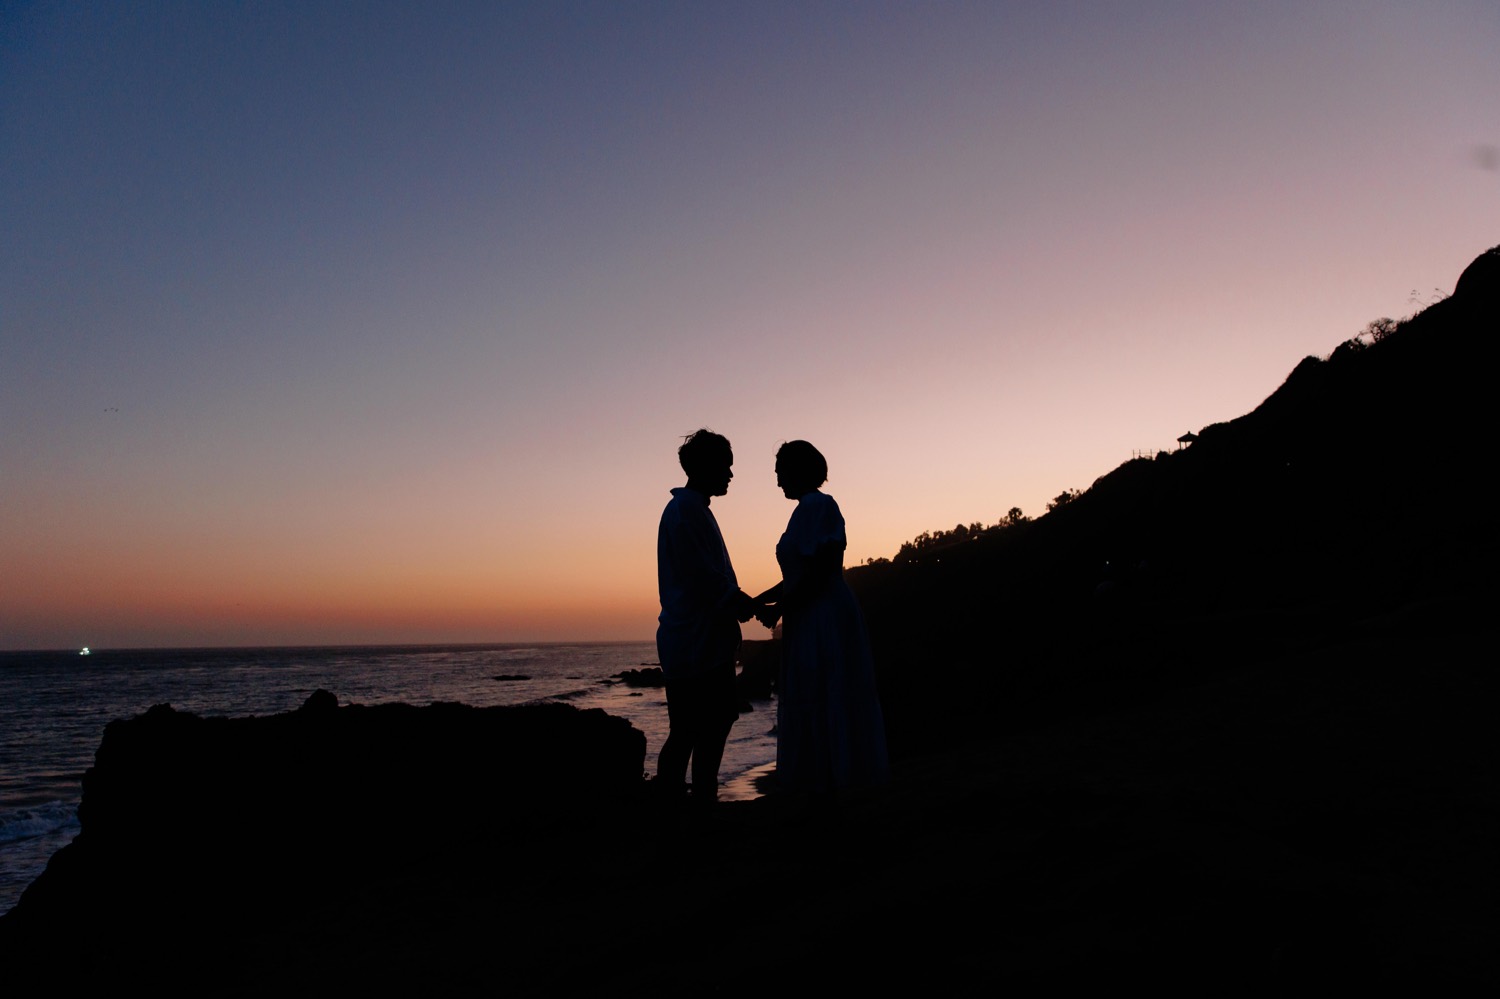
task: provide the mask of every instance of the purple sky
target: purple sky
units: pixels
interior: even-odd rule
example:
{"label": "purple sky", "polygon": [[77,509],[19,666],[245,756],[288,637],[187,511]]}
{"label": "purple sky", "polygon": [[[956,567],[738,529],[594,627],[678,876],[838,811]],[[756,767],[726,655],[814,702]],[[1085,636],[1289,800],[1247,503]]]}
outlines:
{"label": "purple sky", "polygon": [[888,554],[916,533],[1025,511],[1183,433],[1249,411],[1308,353],[1325,354],[1376,317],[1411,314],[1500,235],[1500,6],[1484,3],[823,4],[8,4],[0,22],[0,647],[645,638],[655,629],[654,535],[681,435],[706,424],[734,440],[737,480],[715,509],[747,589],[775,582],[773,547],[792,507],[774,488],[771,459],[779,441],[806,437],[824,450],[850,530],[849,563]]}

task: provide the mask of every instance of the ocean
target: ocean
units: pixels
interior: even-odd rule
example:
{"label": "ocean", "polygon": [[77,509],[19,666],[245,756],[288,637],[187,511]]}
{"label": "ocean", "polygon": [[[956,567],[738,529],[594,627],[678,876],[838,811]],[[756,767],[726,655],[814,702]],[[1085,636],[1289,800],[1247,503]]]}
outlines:
{"label": "ocean", "polygon": [[[654,642],[614,643],[130,650],[0,652],[0,913],[10,910],[53,853],[76,836],[82,773],[90,766],[108,721],[135,716],[162,702],[204,716],[267,715],[296,709],[317,688],[329,690],[344,704],[461,702],[476,706],[510,705],[540,700],[558,700],[624,717],[647,735],[647,769],[651,771],[668,727],[664,693],[660,688],[632,688],[613,677],[626,670],[657,664]],[[755,798],[754,777],[774,765],[774,703],[758,700],[733,728],[720,773],[722,799]]]}

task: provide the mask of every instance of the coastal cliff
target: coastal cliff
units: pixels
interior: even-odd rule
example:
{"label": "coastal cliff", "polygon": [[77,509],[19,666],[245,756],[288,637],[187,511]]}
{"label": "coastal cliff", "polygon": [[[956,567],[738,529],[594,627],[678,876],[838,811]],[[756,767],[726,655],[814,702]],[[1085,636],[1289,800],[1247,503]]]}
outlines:
{"label": "coastal cliff", "polygon": [[[1122,464],[1040,518],[950,534],[943,542],[847,573],[866,610],[896,750],[917,753],[1032,719],[1054,701],[1065,714],[1080,698],[1116,696],[1209,677],[1269,657],[1333,642],[1413,605],[1482,605],[1490,598],[1500,547],[1483,474],[1494,445],[1493,385],[1500,342],[1500,251],[1499,246],[1482,254],[1462,273],[1452,295],[1401,321],[1378,320],[1322,357],[1302,358],[1260,406],[1243,416],[1196,430],[1192,444]],[[942,684],[912,682],[913,675],[940,669]]]}

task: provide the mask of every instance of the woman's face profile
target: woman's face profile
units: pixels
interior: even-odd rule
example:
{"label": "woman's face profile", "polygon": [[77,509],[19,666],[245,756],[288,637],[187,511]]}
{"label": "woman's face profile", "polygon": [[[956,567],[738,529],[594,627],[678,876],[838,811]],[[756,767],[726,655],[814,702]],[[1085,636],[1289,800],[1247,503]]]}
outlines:
{"label": "woman's face profile", "polygon": [[788,470],[782,460],[778,459],[775,466],[775,470],[777,485],[788,499],[798,499],[804,490],[800,489],[800,484],[796,482],[794,477]]}

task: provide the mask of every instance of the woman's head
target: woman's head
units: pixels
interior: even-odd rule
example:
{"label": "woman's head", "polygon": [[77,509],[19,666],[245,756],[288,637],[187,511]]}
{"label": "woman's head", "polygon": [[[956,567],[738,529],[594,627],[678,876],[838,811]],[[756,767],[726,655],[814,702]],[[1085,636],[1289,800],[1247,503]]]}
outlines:
{"label": "woman's head", "polygon": [[826,458],[811,444],[803,439],[783,443],[777,452],[775,468],[778,484],[789,498],[797,498],[819,487],[828,479],[828,469]]}

